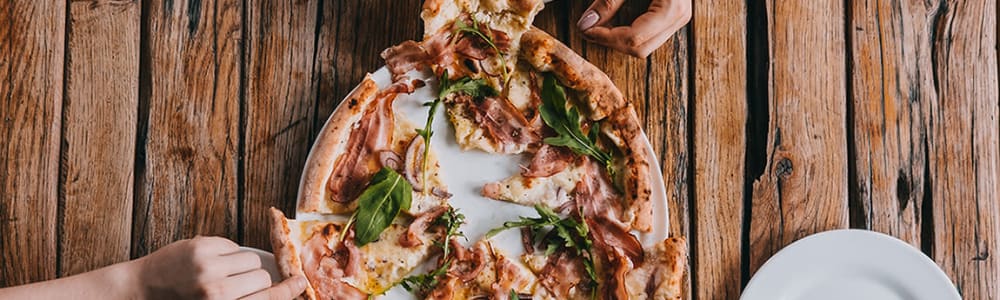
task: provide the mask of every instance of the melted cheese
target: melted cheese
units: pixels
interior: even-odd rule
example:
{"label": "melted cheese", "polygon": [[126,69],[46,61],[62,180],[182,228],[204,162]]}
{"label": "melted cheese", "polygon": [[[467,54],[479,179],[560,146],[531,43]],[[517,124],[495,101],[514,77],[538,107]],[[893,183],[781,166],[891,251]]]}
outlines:
{"label": "melted cheese", "polygon": [[[351,277],[341,279],[365,293],[375,295],[382,294],[396,283],[403,279],[429,257],[433,237],[428,233],[423,233],[419,237],[423,243],[419,246],[409,248],[400,246],[398,242],[400,236],[406,232],[407,226],[393,223],[380,235],[380,239],[359,248],[362,257],[361,266],[362,274],[356,274]],[[331,222],[315,221],[302,221],[288,220],[290,230],[289,235],[294,246],[294,250],[292,254],[298,256],[306,240],[311,237],[315,231],[321,229]],[[328,248],[335,249],[340,245],[339,233],[334,232],[332,236],[328,237]],[[340,225],[343,223],[334,223]]]}
{"label": "melted cheese", "polygon": [[498,182],[499,188],[497,200],[507,201],[528,206],[541,205],[551,208],[556,208],[569,201],[568,193],[573,190],[578,182],[582,180],[585,168],[577,166],[570,166],[561,171],[548,177],[525,177],[519,174],[513,176]]}

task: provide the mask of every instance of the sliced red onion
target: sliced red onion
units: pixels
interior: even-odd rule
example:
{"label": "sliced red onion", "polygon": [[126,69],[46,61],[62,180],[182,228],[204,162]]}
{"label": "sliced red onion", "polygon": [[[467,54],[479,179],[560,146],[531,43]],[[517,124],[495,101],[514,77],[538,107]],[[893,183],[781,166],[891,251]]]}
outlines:
{"label": "sliced red onion", "polygon": [[401,170],[402,165],[403,161],[401,157],[397,154],[389,150],[379,151],[378,154],[379,161],[383,167],[387,167],[391,169],[396,170],[397,172]]}
{"label": "sliced red onion", "polygon": [[425,144],[422,136],[416,135],[411,141],[406,150],[404,163],[405,169],[403,173],[405,177],[413,187],[413,190],[419,192],[423,191],[423,183],[422,178],[424,159],[424,146]]}

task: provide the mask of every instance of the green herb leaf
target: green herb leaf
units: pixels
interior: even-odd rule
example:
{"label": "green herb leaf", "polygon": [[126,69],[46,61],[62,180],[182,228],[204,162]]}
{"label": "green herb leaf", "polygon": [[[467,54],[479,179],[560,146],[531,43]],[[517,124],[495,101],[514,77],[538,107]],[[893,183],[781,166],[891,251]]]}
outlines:
{"label": "green herb leaf", "polygon": [[368,187],[363,191],[358,200],[360,204],[352,217],[355,231],[355,242],[358,247],[362,246],[378,239],[380,235],[391,223],[402,210],[408,210],[411,204],[412,196],[412,187],[402,176],[391,169],[384,167],[373,177]]}
{"label": "green herb leaf", "polygon": [[590,238],[589,229],[583,220],[578,221],[570,217],[562,218],[552,210],[536,204],[535,209],[539,216],[538,218],[520,217],[518,221],[507,221],[500,227],[489,231],[485,236],[489,238],[505,230],[514,228],[527,227],[534,238],[533,242],[537,248],[545,248],[545,256],[550,255],[559,249],[565,249],[582,258],[586,272],[591,281],[592,287],[596,287],[597,277],[594,265],[592,250],[593,243]]}
{"label": "green herb leaf", "polygon": [[400,283],[401,286],[408,291],[418,293],[424,293],[434,288],[439,283],[439,278],[445,274],[450,266],[450,260],[449,260],[436,269],[428,273],[410,276],[403,279]]}
{"label": "green herb leaf", "polygon": [[403,279],[400,283],[407,291],[413,292],[419,294],[425,293],[434,288],[438,283],[441,277],[446,273],[452,262],[449,243],[452,237],[465,235],[460,230],[461,225],[465,223],[465,216],[452,207],[449,207],[447,211],[433,221],[435,225],[441,225],[446,228],[445,235],[442,241],[435,243],[443,249],[444,262],[436,269],[424,274],[409,276]]}
{"label": "green herb leaf", "polygon": [[514,289],[511,289],[510,294],[509,300],[520,300],[520,298],[519,296]]}
{"label": "green herb leaf", "polygon": [[604,151],[597,146],[596,142],[599,135],[599,123],[595,123],[590,129],[589,134],[585,134],[580,126],[581,117],[576,107],[568,106],[564,89],[551,74],[546,74],[544,79],[541,93],[542,103],[538,109],[544,122],[558,134],[553,137],[544,138],[545,143],[556,146],[565,146],[577,154],[589,156],[604,165],[613,183],[617,181],[611,153]]}
{"label": "green herb leaf", "polygon": [[429,107],[427,120],[423,129],[416,129],[417,134],[423,138],[424,144],[423,160],[421,165],[423,188],[424,193],[429,193],[430,189],[428,188],[427,171],[429,152],[431,148],[431,138],[433,135],[432,125],[439,105],[449,94],[459,92],[464,93],[476,98],[494,96],[499,93],[494,89],[483,79],[473,79],[466,77],[460,79],[454,83],[450,82],[448,71],[444,70],[443,74],[439,79],[439,93],[437,98],[430,102],[423,104]]}
{"label": "green herb leaf", "polygon": [[504,83],[503,85],[506,86],[506,84],[509,80],[509,76],[507,68],[507,64],[504,55],[496,45],[491,35],[487,35],[480,29],[478,21],[474,19],[471,27],[460,19],[455,21],[456,23],[456,32],[471,35],[475,37],[478,37],[488,44],[497,54],[498,59],[502,65],[502,75]]}

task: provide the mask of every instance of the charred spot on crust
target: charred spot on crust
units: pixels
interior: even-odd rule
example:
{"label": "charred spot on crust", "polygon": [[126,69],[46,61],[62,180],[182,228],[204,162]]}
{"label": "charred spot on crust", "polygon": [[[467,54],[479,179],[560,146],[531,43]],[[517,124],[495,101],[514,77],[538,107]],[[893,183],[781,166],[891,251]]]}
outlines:
{"label": "charred spot on crust", "polygon": [[351,98],[349,101],[348,106],[348,108],[353,109],[357,106],[358,102],[359,101],[355,98]]}

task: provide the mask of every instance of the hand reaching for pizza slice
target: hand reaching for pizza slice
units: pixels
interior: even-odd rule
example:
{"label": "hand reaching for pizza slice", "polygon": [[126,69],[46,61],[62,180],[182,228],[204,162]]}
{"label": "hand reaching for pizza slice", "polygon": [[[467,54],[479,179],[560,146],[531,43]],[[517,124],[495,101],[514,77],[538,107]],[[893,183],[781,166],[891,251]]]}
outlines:
{"label": "hand reaching for pizza slice", "polygon": [[261,266],[261,260],[254,252],[241,251],[236,243],[222,237],[197,237],[171,243],[144,257],[134,260],[115,264],[88,272],[62,278],[0,289],[0,299],[226,299],[282,300],[295,298],[305,290],[308,283],[303,276],[290,277],[279,283],[272,284],[270,276]]}
{"label": "hand reaching for pizza slice", "polygon": [[691,19],[692,11],[690,0],[652,0],[646,12],[636,18],[630,25],[610,27],[608,23],[623,4],[625,0],[595,0],[583,14],[577,24],[587,38],[593,42],[604,45],[636,57],[645,58],[664,43]]}

